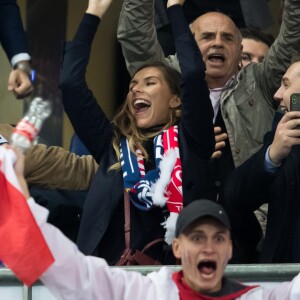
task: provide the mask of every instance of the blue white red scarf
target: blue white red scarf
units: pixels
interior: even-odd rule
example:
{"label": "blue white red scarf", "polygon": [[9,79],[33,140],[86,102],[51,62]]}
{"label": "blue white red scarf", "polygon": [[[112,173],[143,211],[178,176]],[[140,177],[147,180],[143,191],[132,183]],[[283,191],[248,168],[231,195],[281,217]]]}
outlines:
{"label": "blue white red scarf", "polygon": [[173,126],[154,138],[154,152],[156,169],[146,172],[144,161],[140,148],[135,150],[135,154],[131,152],[126,138],[121,138],[120,149],[120,157],[123,174],[124,184],[124,188],[129,192],[131,203],[141,210],[147,210],[152,209],[153,205],[162,207],[166,205],[170,214],[167,220],[162,224],[166,229],[165,241],[170,245],[174,237],[176,220],[177,220],[178,214],[181,210],[183,205],[182,190],[182,170],[178,144],[178,126]]}

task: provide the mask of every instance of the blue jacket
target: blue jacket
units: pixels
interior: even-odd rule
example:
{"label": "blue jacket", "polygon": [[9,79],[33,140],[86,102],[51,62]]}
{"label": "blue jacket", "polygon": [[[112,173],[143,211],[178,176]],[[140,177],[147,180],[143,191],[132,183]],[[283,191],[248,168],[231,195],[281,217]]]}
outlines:
{"label": "blue jacket", "polygon": [[13,56],[20,53],[28,53],[28,49],[26,35],[24,31],[20,14],[19,8],[15,0],[0,0],[0,41],[5,52],[7,56],[10,61]]}

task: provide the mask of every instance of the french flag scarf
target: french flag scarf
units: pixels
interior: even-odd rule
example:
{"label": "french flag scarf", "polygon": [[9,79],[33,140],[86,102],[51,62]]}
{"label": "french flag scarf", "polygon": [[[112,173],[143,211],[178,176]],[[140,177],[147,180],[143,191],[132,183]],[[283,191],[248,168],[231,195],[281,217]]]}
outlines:
{"label": "french flag scarf", "polygon": [[183,206],[182,187],[182,169],[178,144],[178,126],[174,125],[154,138],[155,169],[146,172],[144,160],[140,149],[136,149],[134,153],[130,152],[127,138],[122,138],[120,144],[120,157],[123,174],[124,183],[124,187],[129,193],[130,199],[133,205],[142,210],[150,210],[154,206],[166,207],[170,213],[166,221],[162,224],[166,230],[165,241],[170,245],[175,235],[175,228],[177,217]]}

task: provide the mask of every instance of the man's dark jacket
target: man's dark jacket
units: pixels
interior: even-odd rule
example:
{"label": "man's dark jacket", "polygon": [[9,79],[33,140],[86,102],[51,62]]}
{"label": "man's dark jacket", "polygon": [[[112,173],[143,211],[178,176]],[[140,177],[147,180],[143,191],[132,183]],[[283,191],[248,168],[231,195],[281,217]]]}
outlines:
{"label": "man's dark jacket", "polygon": [[9,60],[11,60],[14,55],[21,53],[28,53],[27,41],[25,32],[24,32],[21,18],[19,8],[15,0],[0,0],[0,41],[3,48]]}
{"label": "man's dark jacket", "polygon": [[263,244],[260,257],[260,261],[264,263],[285,263],[300,262],[300,246],[299,242],[300,238],[300,146],[294,146],[286,159],[282,162],[281,166],[274,175],[265,171],[264,166],[265,154],[268,147],[272,143],[277,125],[282,116],[280,113],[276,113],[273,124],[273,130],[265,136],[264,147],[233,172],[226,185],[225,190],[226,203],[241,216],[255,210],[264,203],[269,204],[266,234]]}

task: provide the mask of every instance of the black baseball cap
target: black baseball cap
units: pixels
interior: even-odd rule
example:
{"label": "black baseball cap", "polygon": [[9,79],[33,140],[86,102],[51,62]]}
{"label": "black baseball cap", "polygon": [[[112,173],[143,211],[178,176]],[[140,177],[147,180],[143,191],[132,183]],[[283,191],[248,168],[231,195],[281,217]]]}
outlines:
{"label": "black baseball cap", "polygon": [[220,222],[226,227],[230,230],[231,228],[229,219],[226,213],[221,205],[213,201],[204,199],[199,199],[201,200],[196,200],[190,203],[190,204],[183,208],[179,215],[177,220],[175,232],[175,236],[177,237],[192,223],[198,219],[205,217],[212,217],[216,219]]}

